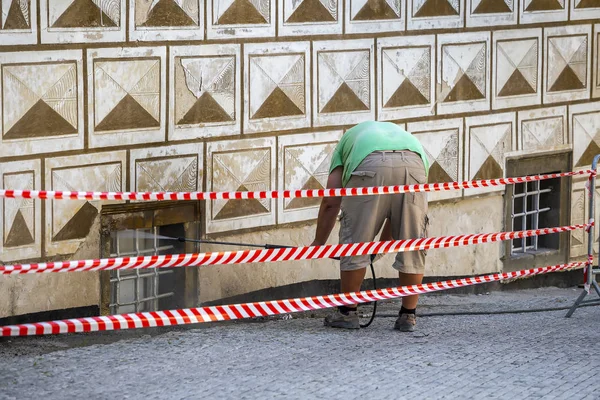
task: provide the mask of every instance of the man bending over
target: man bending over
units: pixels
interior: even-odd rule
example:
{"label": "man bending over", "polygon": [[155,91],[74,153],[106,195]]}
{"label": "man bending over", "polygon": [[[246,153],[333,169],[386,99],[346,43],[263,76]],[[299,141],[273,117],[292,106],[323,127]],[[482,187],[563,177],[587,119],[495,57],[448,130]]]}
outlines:
{"label": "man bending over", "polygon": [[[384,186],[426,183],[429,164],[422,146],[416,137],[392,123],[369,121],[356,125],[344,134],[334,151],[328,177],[327,188]],[[401,194],[323,198],[319,211],[314,246],[325,244],[335,224],[336,219],[341,207],[341,222],[339,238],[341,244],[374,241],[376,234],[382,230],[380,240],[393,240],[427,237],[428,213],[427,193],[421,192]],[[399,273],[400,286],[420,284],[423,278],[425,259],[425,251],[398,252],[393,266]],[[352,292],[360,290],[370,259],[369,255],[350,257],[341,257],[341,292]],[[324,325],[332,327],[358,329],[360,324],[356,306],[340,306],[335,312],[325,318]],[[416,324],[415,312],[418,300],[418,294],[402,298],[402,306],[393,328],[402,331],[413,331]]]}

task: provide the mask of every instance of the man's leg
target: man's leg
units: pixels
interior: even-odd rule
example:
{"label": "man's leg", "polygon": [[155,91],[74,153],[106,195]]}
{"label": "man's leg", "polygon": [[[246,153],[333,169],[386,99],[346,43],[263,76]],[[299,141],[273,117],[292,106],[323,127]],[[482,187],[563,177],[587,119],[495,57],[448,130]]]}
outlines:
{"label": "man's leg", "polygon": [[360,289],[366,273],[366,268],[362,268],[354,270],[346,271],[341,271],[341,292],[345,293],[352,292],[360,291]]}
{"label": "man's leg", "polygon": [[[395,200],[392,210],[392,236],[396,239],[411,239],[427,236],[427,226],[428,222],[427,213],[428,209],[427,194],[422,192],[395,195]],[[425,250],[397,253],[394,267],[398,272],[399,280],[401,286],[421,284],[425,267]],[[413,153],[402,155],[396,167],[398,181],[405,181],[401,184],[421,184],[427,181],[425,170],[419,156]],[[401,311],[393,328],[402,331],[413,331],[416,324],[416,309],[419,299],[418,295],[403,297]]]}
{"label": "man's leg", "polygon": [[[403,286],[412,285],[416,285],[421,283],[423,278],[423,274],[411,274],[407,273],[399,272],[399,277],[400,285]],[[402,306],[406,309],[412,310],[416,308],[418,303],[419,295],[413,295],[411,296],[407,296],[402,298]]]}
{"label": "man's leg", "polygon": [[[341,208],[342,212],[339,235],[340,243],[359,243],[372,241],[384,223],[390,202],[388,196],[362,196],[360,197],[343,197]],[[368,156],[353,173],[346,187],[361,187],[382,186],[387,172],[382,164],[385,160],[382,155],[374,153]],[[369,255],[342,257],[340,263],[340,279],[341,285],[340,289],[343,293],[360,291],[370,259]],[[346,328],[358,328],[359,324],[356,305],[340,306],[336,311],[326,317],[324,322],[326,326]]]}

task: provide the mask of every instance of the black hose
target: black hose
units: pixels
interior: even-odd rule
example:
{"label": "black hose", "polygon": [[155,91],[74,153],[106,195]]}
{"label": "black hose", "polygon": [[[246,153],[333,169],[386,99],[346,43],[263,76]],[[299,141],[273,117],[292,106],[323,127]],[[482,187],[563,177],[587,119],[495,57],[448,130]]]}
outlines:
{"label": "black hose", "polygon": [[[364,324],[360,324],[360,328],[365,328],[369,327],[372,323],[376,315],[377,307],[377,301],[373,301],[375,302],[372,302],[373,306],[373,310],[370,318],[368,322]],[[377,289],[376,281],[376,277],[373,265],[373,261],[374,257],[373,255],[371,258],[370,268],[372,273],[373,285],[373,290]]]}

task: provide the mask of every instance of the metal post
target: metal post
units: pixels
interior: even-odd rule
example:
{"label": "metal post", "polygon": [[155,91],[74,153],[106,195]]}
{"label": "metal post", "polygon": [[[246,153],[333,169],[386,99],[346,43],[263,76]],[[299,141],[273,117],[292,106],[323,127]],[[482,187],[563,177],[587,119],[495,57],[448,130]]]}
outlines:
{"label": "metal post", "polygon": [[[595,236],[594,234],[595,230],[595,190],[596,176],[592,175],[589,181],[589,221],[594,221],[594,225],[588,228],[588,261],[591,262],[587,265],[586,278],[586,282],[595,290],[600,298],[600,287],[596,281],[595,276],[596,274],[600,274],[600,270],[598,267],[594,268],[593,261],[594,260],[593,256]],[[580,305],[592,303],[600,305],[600,299],[583,300],[589,293],[588,288],[585,288],[575,302],[568,312],[565,317],[569,318]],[[597,171],[597,166],[600,159],[600,154],[595,156],[592,163],[591,170]]]}

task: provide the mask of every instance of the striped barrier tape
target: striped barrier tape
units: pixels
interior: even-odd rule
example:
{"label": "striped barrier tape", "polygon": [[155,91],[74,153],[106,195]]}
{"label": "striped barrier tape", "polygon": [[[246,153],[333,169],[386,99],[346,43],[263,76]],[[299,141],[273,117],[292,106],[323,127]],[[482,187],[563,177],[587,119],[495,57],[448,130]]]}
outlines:
{"label": "striped barrier tape", "polygon": [[261,250],[247,250],[185,254],[127,257],[71,261],[8,265],[0,266],[0,274],[16,274],[62,272],[155,268],[231,264],[258,263],[339,257],[433,249],[440,248],[457,247],[508,240],[527,237],[571,231],[579,229],[585,229],[591,224],[580,224],[568,226],[520,231],[425,238],[345,244],[334,244],[318,246],[312,246],[281,248],[273,248]]}
{"label": "striped barrier tape", "polygon": [[355,196],[425,192],[444,191],[497,186],[589,174],[596,174],[591,170],[531,176],[472,181],[390,186],[328,189],[300,190],[266,191],[225,192],[102,192],[68,191],[18,190],[10,190],[6,189],[0,190],[0,198],[54,199],[87,200],[137,200],[148,201],[171,200],[210,200],[288,198],[326,197]]}
{"label": "striped barrier tape", "polygon": [[491,282],[576,269],[587,264],[587,262],[578,262],[512,272],[498,273],[454,280],[423,284],[339,294],[229,305],[204,307],[152,312],[131,313],[126,314],[71,319],[37,323],[14,325],[0,327],[0,337],[44,335],[68,333],[107,331],[191,324],[242,319],[247,318],[284,314],[329,308],[342,305],[349,305],[440,291]]}

